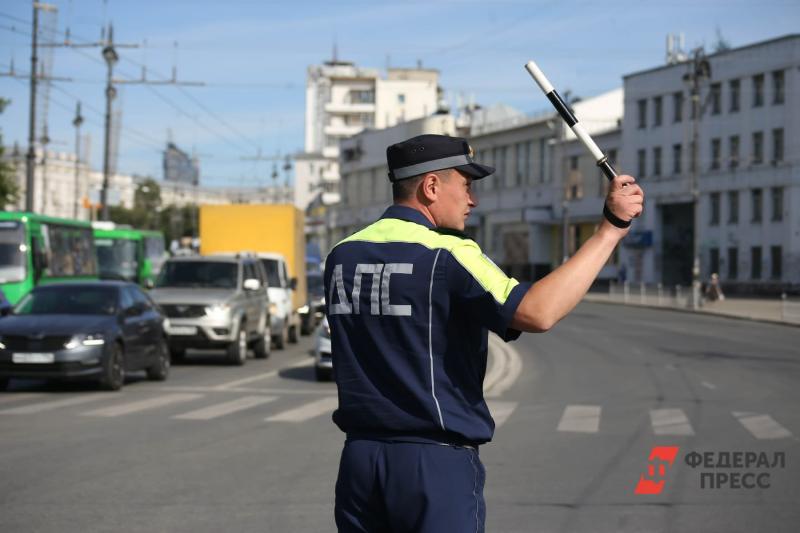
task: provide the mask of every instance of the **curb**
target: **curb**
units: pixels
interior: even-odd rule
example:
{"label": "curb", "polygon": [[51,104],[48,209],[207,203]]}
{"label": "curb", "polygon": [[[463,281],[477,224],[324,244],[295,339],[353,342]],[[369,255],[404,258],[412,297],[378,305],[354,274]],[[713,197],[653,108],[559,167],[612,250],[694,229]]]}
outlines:
{"label": "curb", "polygon": [[796,323],[753,316],[744,316],[715,311],[703,310],[692,310],[687,308],[675,307],[661,306],[650,304],[645,304],[630,302],[628,303],[601,298],[597,298],[587,295],[581,300],[582,302],[599,303],[646,308],[660,310],[665,310],[693,314],[700,314],[740,320],[745,321],[752,321],[777,325],[800,328],[800,323]]}

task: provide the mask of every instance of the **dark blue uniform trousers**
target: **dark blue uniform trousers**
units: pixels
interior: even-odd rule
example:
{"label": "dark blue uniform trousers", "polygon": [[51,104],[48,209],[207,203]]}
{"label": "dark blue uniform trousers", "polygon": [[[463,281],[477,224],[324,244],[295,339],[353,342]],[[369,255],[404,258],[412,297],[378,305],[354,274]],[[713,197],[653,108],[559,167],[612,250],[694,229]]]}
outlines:
{"label": "dark blue uniform trousers", "polygon": [[335,518],[339,532],[441,533],[484,532],[485,508],[483,493],[485,471],[475,448],[448,445],[363,439],[348,439],[343,448],[336,487]]}

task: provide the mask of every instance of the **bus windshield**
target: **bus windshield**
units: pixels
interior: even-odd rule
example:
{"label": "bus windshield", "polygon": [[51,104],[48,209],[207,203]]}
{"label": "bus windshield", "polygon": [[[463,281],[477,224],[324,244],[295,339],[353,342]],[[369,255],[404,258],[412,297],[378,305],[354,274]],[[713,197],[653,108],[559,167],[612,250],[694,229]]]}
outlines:
{"label": "bus windshield", "polygon": [[27,247],[25,241],[24,229],[22,223],[15,221],[0,221],[0,283],[17,282],[25,280],[26,270]]}
{"label": "bus windshield", "polygon": [[126,239],[96,238],[95,244],[99,266],[99,273],[101,278],[106,279],[119,279],[131,281],[135,281],[137,277],[137,241]]}

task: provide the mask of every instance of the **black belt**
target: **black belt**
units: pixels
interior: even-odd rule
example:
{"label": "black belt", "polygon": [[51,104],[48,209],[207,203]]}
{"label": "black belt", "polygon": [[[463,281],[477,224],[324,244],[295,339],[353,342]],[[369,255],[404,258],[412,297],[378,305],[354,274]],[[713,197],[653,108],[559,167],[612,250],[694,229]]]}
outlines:
{"label": "black belt", "polygon": [[470,449],[477,452],[481,443],[470,441],[454,435],[445,435],[437,434],[433,435],[405,434],[390,432],[348,432],[346,435],[346,441],[357,440],[370,440],[397,443],[409,443],[439,445]]}

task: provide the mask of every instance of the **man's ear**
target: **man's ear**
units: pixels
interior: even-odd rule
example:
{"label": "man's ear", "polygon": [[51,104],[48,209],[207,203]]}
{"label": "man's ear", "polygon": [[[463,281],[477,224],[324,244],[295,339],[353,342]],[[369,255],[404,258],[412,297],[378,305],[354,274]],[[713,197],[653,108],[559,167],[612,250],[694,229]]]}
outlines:
{"label": "man's ear", "polygon": [[441,187],[441,178],[438,173],[432,172],[427,174],[423,177],[421,186],[419,190],[423,198],[429,203],[435,201],[438,197]]}

